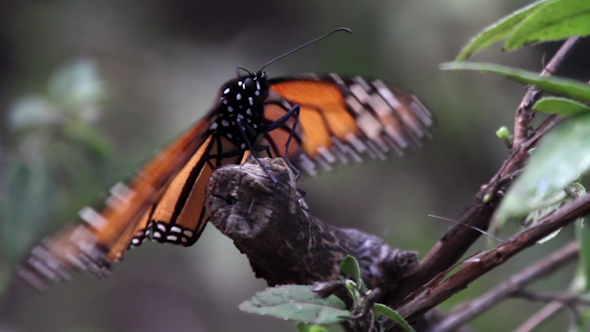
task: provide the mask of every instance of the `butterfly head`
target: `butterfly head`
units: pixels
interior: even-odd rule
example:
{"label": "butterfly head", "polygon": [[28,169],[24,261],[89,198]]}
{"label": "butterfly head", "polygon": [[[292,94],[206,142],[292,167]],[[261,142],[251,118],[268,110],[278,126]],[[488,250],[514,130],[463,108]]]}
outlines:
{"label": "butterfly head", "polygon": [[264,124],[264,103],[268,96],[269,92],[266,73],[263,71],[259,71],[240,76],[228,82],[222,86],[220,93],[220,102],[216,121],[211,125],[210,129],[217,130],[220,134],[228,139],[241,149],[244,149],[245,143],[243,140],[245,132],[250,142],[254,142],[261,130]]}
{"label": "butterfly head", "polygon": [[254,72],[237,78],[226,83],[221,90],[221,102],[226,105],[237,106],[241,108],[259,105],[266,99],[268,95],[267,76],[266,72],[261,71],[259,72]]}

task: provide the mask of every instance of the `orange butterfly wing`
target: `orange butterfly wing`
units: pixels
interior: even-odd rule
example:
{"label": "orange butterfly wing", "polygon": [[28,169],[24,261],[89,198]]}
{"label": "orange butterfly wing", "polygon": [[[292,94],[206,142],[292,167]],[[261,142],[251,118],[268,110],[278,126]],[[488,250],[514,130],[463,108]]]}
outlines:
{"label": "orange butterfly wing", "polygon": [[[362,78],[346,79],[334,74],[327,76],[308,74],[272,81],[270,87],[271,92],[265,110],[265,116],[271,122],[275,121],[296,105],[300,106],[299,124],[290,147],[289,156],[296,164],[301,166],[311,174],[316,174],[315,165],[319,164],[327,168],[338,159],[345,162],[349,159],[360,161],[362,155],[367,154],[374,158],[384,158],[384,153],[393,150],[400,154],[411,147],[420,146],[422,141],[430,136],[429,131],[433,124],[431,113],[416,97],[379,80],[368,82]],[[284,157],[285,153],[284,145],[294,124],[291,119],[286,126],[267,133],[265,141],[276,143],[271,145],[275,154]]]}
{"label": "orange butterfly wing", "polygon": [[[142,223],[136,227],[135,236],[130,243],[132,247],[139,245],[146,239],[150,238],[159,242],[177,244],[189,246],[195,243],[203,230],[208,219],[208,215],[204,207],[206,184],[215,168],[230,164],[235,164],[243,162],[249,152],[240,149],[223,137],[218,135],[212,135],[205,142],[199,150],[193,156],[174,179],[162,197],[153,208],[145,212]],[[222,153],[226,153],[234,150],[233,155],[216,158]]]}
{"label": "orange butterfly wing", "polygon": [[144,228],[147,222],[146,213],[152,209],[155,203],[163,197],[176,176],[180,174],[190,160],[203,155],[206,141],[211,141],[209,129],[213,113],[211,113],[155,157],[143,168],[129,185],[118,184],[111,189],[111,196],[107,199],[105,208],[100,213],[88,207],[80,211],[80,217],[86,222],[69,227],[52,237],[43,240],[41,244],[34,248],[26,262],[17,268],[17,273],[32,286],[39,289],[45,288],[47,281],[60,281],[69,279],[72,270],[85,270],[98,276],[106,276],[111,264],[120,259],[139,229]]}

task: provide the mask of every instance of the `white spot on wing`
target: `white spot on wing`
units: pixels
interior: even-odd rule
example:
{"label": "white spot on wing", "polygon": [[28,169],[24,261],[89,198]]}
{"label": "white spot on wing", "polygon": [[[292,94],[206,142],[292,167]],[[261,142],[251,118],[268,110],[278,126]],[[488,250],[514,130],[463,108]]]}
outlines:
{"label": "white spot on wing", "polygon": [[352,133],[350,133],[346,135],[346,139],[354,148],[357,152],[361,153],[366,151],[367,149],[364,143]]}
{"label": "white spot on wing", "polygon": [[302,153],[299,157],[299,163],[310,175],[315,176],[317,173],[315,169],[315,165],[313,161],[306,155]]}
{"label": "white spot on wing", "polygon": [[323,156],[328,163],[334,163],[336,160],[335,156],[324,146],[322,146],[317,149],[319,153]]}
{"label": "white spot on wing", "polygon": [[357,84],[353,84],[349,88],[352,94],[362,103],[367,103],[369,98],[369,94],[367,92],[364,88]]}
{"label": "white spot on wing", "polygon": [[351,95],[350,95],[346,97],[346,102],[349,108],[351,108],[355,113],[360,114],[365,111],[365,109],[363,105],[361,105],[355,97]]}
{"label": "white spot on wing", "polygon": [[345,85],[344,81],[340,78],[340,76],[334,73],[330,73],[330,77],[339,85],[341,86],[345,86]]}
{"label": "white spot on wing", "polygon": [[380,135],[382,131],[382,127],[378,120],[368,112],[364,112],[364,113],[358,116],[356,120],[357,124],[361,130],[365,133],[365,135],[371,139],[377,139]]}
{"label": "white spot on wing", "polygon": [[383,117],[390,117],[393,111],[393,110],[385,101],[379,94],[372,94],[370,99],[369,100],[369,104],[378,116]]}
{"label": "white spot on wing", "polygon": [[371,86],[361,77],[360,76],[356,76],[354,80],[359,84],[361,85],[361,87],[367,91],[369,91],[371,90]]}
{"label": "white spot on wing", "polygon": [[119,199],[124,202],[126,202],[133,196],[134,192],[133,190],[128,187],[128,186],[121,182],[119,182],[112,187],[110,191],[113,196],[115,196]]}
{"label": "white spot on wing", "polygon": [[379,94],[394,108],[398,108],[403,107],[402,105],[392,92],[382,81],[378,80],[377,80],[373,82],[374,86],[376,87]]}
{"label": "white spot on wing", "polygon": [[93,209],[89,207],[85,207],[79,212],[79,216],[86,222],[93,227],[98,230],[102,229],[107,223],[107,220],[101,215]]}

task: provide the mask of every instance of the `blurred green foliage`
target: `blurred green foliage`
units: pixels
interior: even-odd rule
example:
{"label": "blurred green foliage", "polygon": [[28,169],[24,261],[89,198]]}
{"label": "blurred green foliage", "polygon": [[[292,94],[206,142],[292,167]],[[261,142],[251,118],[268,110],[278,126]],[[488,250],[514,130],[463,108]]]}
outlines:
{"label": "blurred green foliage", "polygon": [[0,270],[4,283],[0,285],[2,289],[6,286],[14,264],[40,235],[35,229],[46,229],[48,222],[54,218],[57,208],[71,212],[69,206],[75,202],[79,192],[84,192],[83,187],[91,186],[95,179],[100,179],[112,155],[112,147],[104,135],[96,130],[94,124],[102,112],[100,106],[106,95],[104,84],[100,79],[95,62],[90,59],[76,59],[68,62],[57,68],[50,77],[46,93],[27,95],[16,100],[8,111],[8,127],[12,140],[7,161],[3,168],[6,183],[3,187],[1,206],[0,258],[3,263]]}

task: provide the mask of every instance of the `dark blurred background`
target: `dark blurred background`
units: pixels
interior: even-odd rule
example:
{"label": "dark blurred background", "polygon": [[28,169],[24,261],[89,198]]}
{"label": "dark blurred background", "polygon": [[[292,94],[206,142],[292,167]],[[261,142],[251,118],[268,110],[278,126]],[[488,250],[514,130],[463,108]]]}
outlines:
{"label": "dark blurred background", "polygon": [[[494,133],[502,124],[512,129],[514,112],[524,92],[523,87],[497,77],[439,71],[438,64],[451,60],[475,33],[528,2],[510,0],[294,1],[80,0],[18,1],[1,0],[0,9],[0,194],[3,204],[0,234],[0,331],[296,331],[292,323],[239,312],[237,305],[265,287],[265,282],[255,279],[246,259],[211,225],[195,246],[187,248],[149,243],[128,253],[107,281],[99,281],[82,275],[42,296],[12,282],[12,267],[34,243],[60,225],[72,220],[84,205],[101,201],[106,190],[118,180],[130,178],[140,165],[208,111],[220,84],[235,76],[237,64],[254,71],[269,60],[340,25],[353,29],[354,35],[339,34],[277,62],[267,69],[270,77],[305,72],[333,72],[382,78],[414,92],[430,107],[438,122],[434,140],[407,158],[343,166],[330,173],[300,180],[312,213],[335,225],[357,228],[382,237],[393,246],[416,250],[423,256],[450,225],[427,214],[456,218],[482,184],[487,182],[507,155],[507,149]],[[479,294],[572,238],[572,230],[564,230],[557,239],[524,253],[479,280],[443,305],[445,309]],[[501,331],[513,329],[542,305],[512,299],[471,323],[477,331]],[[476,56],[474,60],[495,62],[538,71],[558,45],[533,46],[506,55],[497,45]],[[571,278],[571,268],[535,285],[542,290],[564,289]],[[573,58],[565,73],[587,80],[589,75]],[[562,313],[545,331],[566,331],[568,316]],[[57,134],[68,120],[81,124],[76,131]],[[486,247],[483,239],[471,252]],[[583,44],[578,54],[588,55]],[[518,229],[513,226],[501,237]]]}

